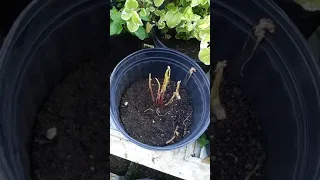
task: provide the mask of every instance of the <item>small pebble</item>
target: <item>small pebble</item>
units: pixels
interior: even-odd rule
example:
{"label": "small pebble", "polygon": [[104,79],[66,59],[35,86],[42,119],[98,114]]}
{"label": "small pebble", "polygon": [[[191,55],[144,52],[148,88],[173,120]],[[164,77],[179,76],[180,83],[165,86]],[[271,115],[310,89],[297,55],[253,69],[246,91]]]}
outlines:
{"label": "small pebble", "polygon": [[57,133],[57,128],[55,127],[48,129],[46,133],[46,138],[50,140],[52,140],[56,137]]}
{"label": "small pebble", "polygon": [[127,106],[128,104],[128,102],[126,102],[125,101],[124,106]]}

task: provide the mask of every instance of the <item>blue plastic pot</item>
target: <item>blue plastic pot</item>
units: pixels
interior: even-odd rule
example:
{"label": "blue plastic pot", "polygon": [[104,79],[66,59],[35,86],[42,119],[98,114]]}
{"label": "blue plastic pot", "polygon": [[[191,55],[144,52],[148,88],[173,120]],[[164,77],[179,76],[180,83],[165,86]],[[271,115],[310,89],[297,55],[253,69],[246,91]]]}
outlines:
{"label": "blue plastic pot", "polygon": [[[132,142],[144,148],[152,150],[173,150],[185,146],[199,138],[207,128],[210,122],[210,98],[209,81],[205,73],[195,61],[187,56],[177,51],[163,48],[153,48],[151,49],[144,49],[136,52],[128,56],[121,61],[112,72],[110,79],[110,115],[116,128],[128,139]],[[171,67],[171,79],[175,81],[183,80],[191,67],[196,67],[197,72],[193,74],[185,86],[188,96],[192,99],[193,115],[193,119],[190,131],[191,132],[178,142],[174,144],[162,147],[147,145],[134,139],[127,134],[121,122],[119,114],[120,101],[123,94],[130,85],[142,78],[147,78],[150,71],[154,77],[162,77],[168,65]]]}

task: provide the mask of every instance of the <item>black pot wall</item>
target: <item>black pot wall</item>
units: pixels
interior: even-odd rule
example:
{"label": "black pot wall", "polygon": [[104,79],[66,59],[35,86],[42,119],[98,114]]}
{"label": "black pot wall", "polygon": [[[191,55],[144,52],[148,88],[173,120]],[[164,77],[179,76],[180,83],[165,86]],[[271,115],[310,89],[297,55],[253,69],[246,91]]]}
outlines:
{"label": "black pot wall", "polygon": [[108,14],[106,11],[110,4],[104,0],[75,0],[71,1],[59,0],[43,1],[35,0],[23,11],[9,32],[0,53],[0,125],[0,180],[18,180],[30,179],[30,164],[29,160],[31,133],[38,111],[42,108],[43,104],[50,94],[53,87],[63,79],[68,74],[76,69],[80,61],[88,61],[94,59],[99,59],[103,60],[107,57],[109,36],[108,32],[109,26]]}
{"label": "black pot wall", "polygon": [[[282,10],[273,1],[261,0],[245,1],[221,0],[212,1],[211,10],[211,18],[214,24],[212,27],[212,55],[213,60],[210,64],[214,64],[219,60],[228,60],[227,72],[244,90],[246,95],[253,104],[258,118],[261,122],[265,137],[267,151],[266,180],[308,180],[319,179],[320,135],[319,137],[320,117],[320,72],[303,36]],[[251,29],[258,24],[260,18],[270,18],[274,20],[276,27],[275,33],[267,35],[257,49],[254,55],[244,69],[243,76],[241,76],[241,67],[249,56],[255,43],[255,38],[251,37],[245,50],[242,53],[243,46],[248,37],[251,33]]]}

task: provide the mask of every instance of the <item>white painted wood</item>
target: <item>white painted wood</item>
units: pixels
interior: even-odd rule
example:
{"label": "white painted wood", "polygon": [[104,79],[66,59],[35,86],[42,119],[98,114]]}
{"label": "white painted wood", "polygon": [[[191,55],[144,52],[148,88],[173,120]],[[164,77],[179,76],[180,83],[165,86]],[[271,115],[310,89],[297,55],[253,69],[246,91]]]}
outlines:
{"label": "white painted wood", "polygon": [[128,160],[157,170],[180,178],[188,180],[210,180],[210,165],[208,164],[202,163],[200,158],[196,158],[191,156],[194,152],[194,143],[189,144],[188,146],[176,150],[170,151],[151,151],[140,147],[130,142],[118,131],[114,129],[110,129],[110,153],[117,156]]}

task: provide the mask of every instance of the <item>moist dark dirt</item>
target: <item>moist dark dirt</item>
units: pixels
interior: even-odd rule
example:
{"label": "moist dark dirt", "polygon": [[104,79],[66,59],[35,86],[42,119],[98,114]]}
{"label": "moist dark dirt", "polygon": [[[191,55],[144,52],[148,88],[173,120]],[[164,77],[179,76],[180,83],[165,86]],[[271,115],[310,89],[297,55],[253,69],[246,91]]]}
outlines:
{"label": "moist dark dirt", "polygon": [[[34,180],[79,180],[83,179],[88,180],[107,180],[109,171],[109,112],[109,75],[106,70],[107,65],[103,63],[91,61],[82,64],[78,71],[70,75],[60,84],[56,86],[51,96],[45,104],[38,116],[38,120],[34,130],[34,141],[32,145],[32,174]],[[46,131],[53,127],[57,128],[57,133],[53,141],[46,139]]]}
{"label": "moist dark dirt", "polygon": [[238,85],[226,78],[221,85],[221,101],[226,111],[227,116],[227,120],[215,121],[213,125],[214,127],[213,145],[211,146],[213,154],[211,165],[213,168],[212,175],[213,179],[222,180],[243,180],[256,168],[257,170],[250,176],[250,180],[264,180],[264,167],[266,154],[264,150],[264,143],[262,139],[261,127],[253,112],[252,107],[248,100],[245,97],[243,92]]}
{"label": "moist dark dirt", "polygon": [[200,50],[200,42],[196,39],[191,39],[187,41],[186,40],[182,40],[176,39],[173,35],[170,39],[162,38],[162,43],[168,47],[179,51],[185,54],[194,59],[198,59],[198,54]]}
{"label": "moist dark dirt", "polygon": [[[130,136],[139,141],[146,144],[156,146],[163,146],[167,145],[166,142],[172,138],[177,127],[178,135],[170,144],[178,142],[185,135],[189,132],[192,114],[191,100],[187,95],[185,89],[181,86],[179,91],[181,98],[180,100],[175,100],[171,105],[159,107],[154,105],[150,93],[148,83],[148,79],[143,79],[134,83],[127,89],[122,97],[120,111],[120,117],[126,131]],[[168,102],[176,88],[176,82],[171,81],[168,85],[164,101]],[[157,90],[158,86],[154,79],[152,84],[154,95]],[[124,106],[126,102],[128,106]],[[161,79],[158,80],[162,83]]]}

